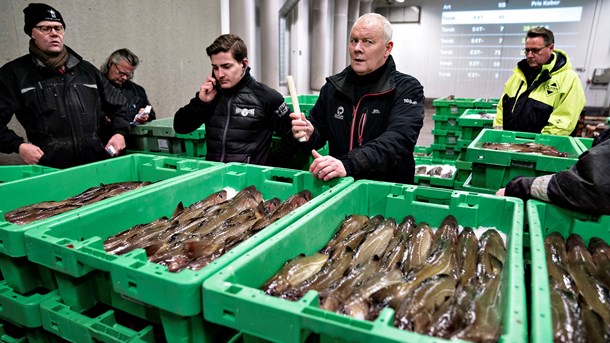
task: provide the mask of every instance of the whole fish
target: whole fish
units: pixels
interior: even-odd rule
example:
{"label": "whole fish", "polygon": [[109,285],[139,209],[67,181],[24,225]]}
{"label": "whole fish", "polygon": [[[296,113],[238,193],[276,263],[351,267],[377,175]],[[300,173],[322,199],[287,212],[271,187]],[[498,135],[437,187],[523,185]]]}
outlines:
{"label": "whole fish", "polygon": [[566,245],[568,256],[568,269],[578,291],[589,308],[590,308],[601,317],[605,325],[610,325],[610,300],[607,291],[600,291],[604,288],[600,281],[595,278],[597,272],[596,268],[581,236],[577,234],[569,234]]}
{"label": "whole fish", "polygon": [[456,279],[452,276],[441,274],[425,280],[416,288],[411,293],[401,305],[396,312],[395,317],[395,324],[398,328],[405,329],[420,333],[424,333],[431,322],[434,311],[449,299],[454,297],[456,286]]}
{"label": "whole fish", "polygon": [[598,237],[592,237],[589,242],[589,249],[592,255],[592,258],[597,270],[596,277],[604,284],[607,289],[610,289],[610,246],[604,241]]}
{"label": "whole fish", "polygon": [[405,258],[406,258],[407,242],[412,231],[416,226],[414,217],[408,214],[401,222],[398,226],[397,231],[390,243],[383,254],[381,265],[381,270],[384,271],[397,267],[402,270]]}
{"label": "whole fish", "polygon": [[426,222],[420,222],[413,230],[407,241],[407,245],[405,249],[405,256],[403,264],[403,271],[405,274],[412,270],[419,268],[424,263],[432,245],[434,233],[430,227]]}
{"label": "whole fish", "polygon": [[320,252],[330,254],[339,243],[342,242],[349,236],[355,232],[361,230],[368,221],[368,217],[363,215],[348,215],[341,223],[338,230],[328,243],[322,248]]}
{"label": "whole fish", "polygon": [[280,295],[280,297],[291,300],[298,300],[310,290],[315,290],[320,291],[325,289],[333,283],[343,277],[345,273],[348,269],[353,256],[352,248],[346,247],[345,251],[328,260],[324,266],[319,272],[296,287],[291,288]]}
{"label": "whole fish", "polygon": [[462,285],[469,283],[472,279],[476,277],[478,246],[478,239],[471,227],[465,227],[459,235],[458,238],[458,243],[456,253],[456,258],[459,280],[458,278],[458,283]]}
{"label": "whole fish", "polygon": [[555,231],[545,237],[544,241],[546,261],[547,270],[549,275],[549,283],[559,288],[560,290],[572,293],[574,296],[577,295],[577,291],[568,270],[568,260],[564,237],[559,232]]}
{"label": "whole fish", "polygon": [[404,278],[402,272],[397,269],[393,269],[386,272],[378,272],[370,277],[358,286],[337,312],[345,314],[353,318],[363,320],[372,319],[369,317],[371,302],[369,298],[370,295],[382,289],[398,283],[404,282]]}
{"label": "whole fish", "polygon": [[320,307],[333,312],[338,310],[351,295],[357,286],[374,274],[379,271],[380,260],[378,256],[374,256],[372,260],[358,266],[350,268],[345,276],[325,289],[319,292]]}
{"label": "whole fish", "polygon": [[585,307],[583,310],[583,317],[585,336],[584,342],[597,343],[606,343],[610,341],[610,329],[606,326],[603,323],[599,317],[594,311],[589,308]]}
{"label": "whole fish", "polygon": [[480,247],[479,248],[477,272],[480,279],[485,273],[487,276],[494,277],[502,273],[506,255],[506,249],[502,238],[496,229],[487,229],[481,236],[479,243]]}
{"label": "whole fish", "polygon": [[280,219],[288,214],[306,203],[311,200],[313,196],[309,190],[303,190],[291,196],[284,201],[270,214],[262,218],[253,225],[252,230],[257,231],[261,230],[265,228],[269,225]]}
{"label": "whole fish", "polygon": [[435,311],[430,320],[430,324],[425,331],[427,335],[449,339],[452,337],[454,333],[459,331],[474,322],[474,300],[477,294],[477,287],[474,279],[470,279],[468,283],[462,284],[458,284],[453,297],[449,299],[445,302]]}
{"label": "whole fish", "polygon": [[357,249],[352,262],[351,267],[355,266],[370,260],[374,255],[382,256],[387,247],[394,236],[397,228],[397,224],[393,218],[387,218],[380,222],[378,226],[368,234]]}
{"label": "whole fish", "polygon": [[180,201],[179,206],[182,209],[177,209],[171,219],[181,225],[193,220],[193,218],[199,217],[207,210],[212,206],[225,202],[227,199],[227,191],[223,189],[212,194],[203,199],[192,204],[185,209]]}
{"label": "whole fish", "polygon": [[278,296],[290,287],[296,287],[306,280],[320,271],[328,259],[328,255],[317,252],[308,256],[300,255],[286,263],[278,272],[262,285],[261,289],[265,291],[266,294]]}

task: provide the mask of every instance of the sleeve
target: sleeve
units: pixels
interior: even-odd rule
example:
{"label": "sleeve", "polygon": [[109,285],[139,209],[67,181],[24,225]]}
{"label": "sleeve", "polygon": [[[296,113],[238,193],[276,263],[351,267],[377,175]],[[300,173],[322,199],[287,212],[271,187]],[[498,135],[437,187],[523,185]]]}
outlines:
{"label": "sleeve", "polygon": [[555,103],[547,125],[542,129],[541,133],[545,134],[564,135],[570,135],[576,126],[578,122],[581,113],[585,105],[586,100],[581,81],[575,73],[570,70],[564,81],[564,84],[561,85],[563,93],[558,97],[558,101]]}
{"label": "sleeve", "polygon": [[350,173],[349,175],[357,178],[377,172],[386,173],[395,168],[397,157],[405,155],[405,151],[413,153],[423,122],[425,109],[424,104],[425,99],[422,85],[416,79],[409,76],[403,76],[397,83],[396,89],[385,130],[381,135],[357,148],[353,149],[345,156],[339,158]]}
{"label": "sleeve", "polygon": [[14,114],[18,109],[18,87],[11,83],[12,78],[11,78],[3,67],[0,71],[0,152],[5,153],[9,153],[18,152],[19,145],[23,143],[24,139],[20,137],[12,130],[7,127]]}
{"label": "sleeve", "polygon": [[502,129],[503,127],[503,100],[506,95],[505,91],[500,98],[498,102],[496,110],[496,114],[493,121],[493,128],[496,129]]}
{"label": "sleeve", "polygon": [[127,101],[120,91],[113,87],[105,77],[101,75],[97,69],[95,69],[98,81],[98,89],[101,90],[100,95],[102,111],[111,121],[111,134],[121,134],[126,137],[129,132],[128,109]]}
{"label": "sleeve", "polygon": [[182,134],[186,134],[192,132],[200,127],[214,111],[215,105],[218,100],[216,99],[211,103],[205,103],[198,98],[198,91],[193,99],[191,99],[189,103],[181,108],[175,113],[173,125],[176,132]]}

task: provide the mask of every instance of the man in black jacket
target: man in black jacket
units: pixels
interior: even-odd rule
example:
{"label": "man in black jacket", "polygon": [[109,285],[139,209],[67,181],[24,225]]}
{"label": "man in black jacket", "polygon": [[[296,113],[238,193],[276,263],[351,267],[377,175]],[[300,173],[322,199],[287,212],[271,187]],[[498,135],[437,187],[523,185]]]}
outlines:
{"label": "man in black jacket", "polygon": [[496,194],[517,197],[525,200],[536,199],[552,203],[568,209],[598,215],[610,215],[610,179],[607,174],[610,167],[610,129],[605,129],[593,143],[593,147],[580,155],[577,162],[568,170],[538,177],[516,177],[508,183],[507,187],[499,190]]}
{"label": "man in black jacket", "polygon": [[177,133],[190,133],[205,123],[207,151],[206,160],[225,162],[238,162],[256,164],[267,164],[273,130],[280,137],[291,136],[291,126],[288,107],[280,93],[257,81],[250,75],[247,56],[247,47],[241,38],[233,34],[224,34],[217,38],[206,50],[212,65],[212,72],[203,83],[193,99],[186,105],[177,111],[174,118],[174,128]]}
{"label": "man in black jacket", "polygon": [[[398,72],[390,54],[393,46],[391,25],[385,17],[375,13],[362,15],[353,25],[350,35],[349,49],[351,64],[340,73],[327,78],[327,83],[322,87],[318,100],[310,112],[309,121],[301,114],[291,113],[294,138],[307,141],[301,144],[304,149],[311,150],[315,159],[309,170],[322,181],[338,177],[351,176],[355,178],[404,183],[414,183],[414,166],[413,151],[423,124],[424,114],[424,98],[423,87],[414,77]],[[329,156],[321,156],[315,150],[323,147],[327,140],[329,144]]]}
{"label": "man in black jacket", "polygon": [[[115,89],[108,82],[93,65],[83,59],[63,43],[65,26],[64,20],[59,12],[46,4],[33,3],[24,9],[25,20],[24,31],[31,37],[29,49],[30,53],[6,64],[0,70],[0,152],[7,153],[18,152],[25,163],[43,165],[58,168],[64,168],[101,160],[119,153],[125,146],[125,137],[128,132],[128,123],[126,117],[126,105],[124,97]],[[112,136],[108,142],[102,142],[98,134],[102,110],[112,119]],[[14,114],[26,132],[29,143],[7,127]]]}

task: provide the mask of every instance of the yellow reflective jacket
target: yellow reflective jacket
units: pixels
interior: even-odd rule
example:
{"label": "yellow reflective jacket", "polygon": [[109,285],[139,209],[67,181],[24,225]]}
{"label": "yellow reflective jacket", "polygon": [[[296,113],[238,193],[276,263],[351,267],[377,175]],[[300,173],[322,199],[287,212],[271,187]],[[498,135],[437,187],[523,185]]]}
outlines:
{"label": "yellow reflective jacket", "polygon": [[543,65],[540,72],[529,87],[522,69],[528,65],[525,59],[519,62],[512,75],[504,86],[504,92],[497,106],[497,114],[493,122],[494,127],[501,127],[505,130],[530,132],[560,135],[570,135],[575,129],[581,112],[585,105],[586,101],[581,81],[573,69],[569,58],[566,53],[558,49],[554,49],[553,57],[549,63]]}

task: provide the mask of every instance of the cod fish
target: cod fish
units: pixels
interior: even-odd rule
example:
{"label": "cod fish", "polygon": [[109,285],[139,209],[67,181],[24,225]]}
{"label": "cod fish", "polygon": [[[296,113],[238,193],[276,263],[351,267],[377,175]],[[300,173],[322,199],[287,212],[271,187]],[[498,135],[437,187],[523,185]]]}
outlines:
{"label": "cod fish", "polygon": [[559,288],[559,290],[573,294],[573,296],[577,296],[577,291],[568,270],[568,258],[565,244],[565,240],[561,233],[555,231],[545,237],[544,241],[546,260],[546,264],[549,277],[549,283]]}
{"label": "cod fish", "polygon": [[356,232],[361,230],[368,221],[368,217],[363,215],[349,215],[344,219],[339,228],[331,240],[322,248],[320,252],[324,253],[329,254],[342,242],[346,240],[349,236]]}
{"label": "cod fish", "polygon": [[575,295],[567,290],[561,288],[559,283],[549,285],[549,289],[551,304],[551,309],[553,328],[554,342],[585,342],[585,334],[584,330],[582,309]]}
{"label": "cod fish", "polygon": [[266,294],[278,296],[283,292],[292,287],[296,287],[320,271],[328,259],[328,255],[317,252],[308,256],[300,255],[285,264],[276,274],[263,284],[262,289]]}
{"label": "cod fish", "polygon": [[478,239],[472,228],[466,226],[458,236],[458,242],[456,256],[458,270],[459,280],[458,279],[459,284],[464,285],[468,283],[476,277],[478,246]]}
{"label": "cod fish", "polygon": [[482,144],[482,148],[487,149],[493,150],[508,151],[526,153],[536,153],[549,156],[558,157],[569,157],[569,154],[562,152],[551,146],[547,145],[530,142],[526,143],[498,143],[486,142]]}
{"label": "cod fish", "polygon": [[606,242],[601,239],[597,237],[592,237],[589,242],[589,251],[591,252],[593,260],[597,269],[596,277],[601,281],[602,281],[607,289],[610,289],[610,246]]}

